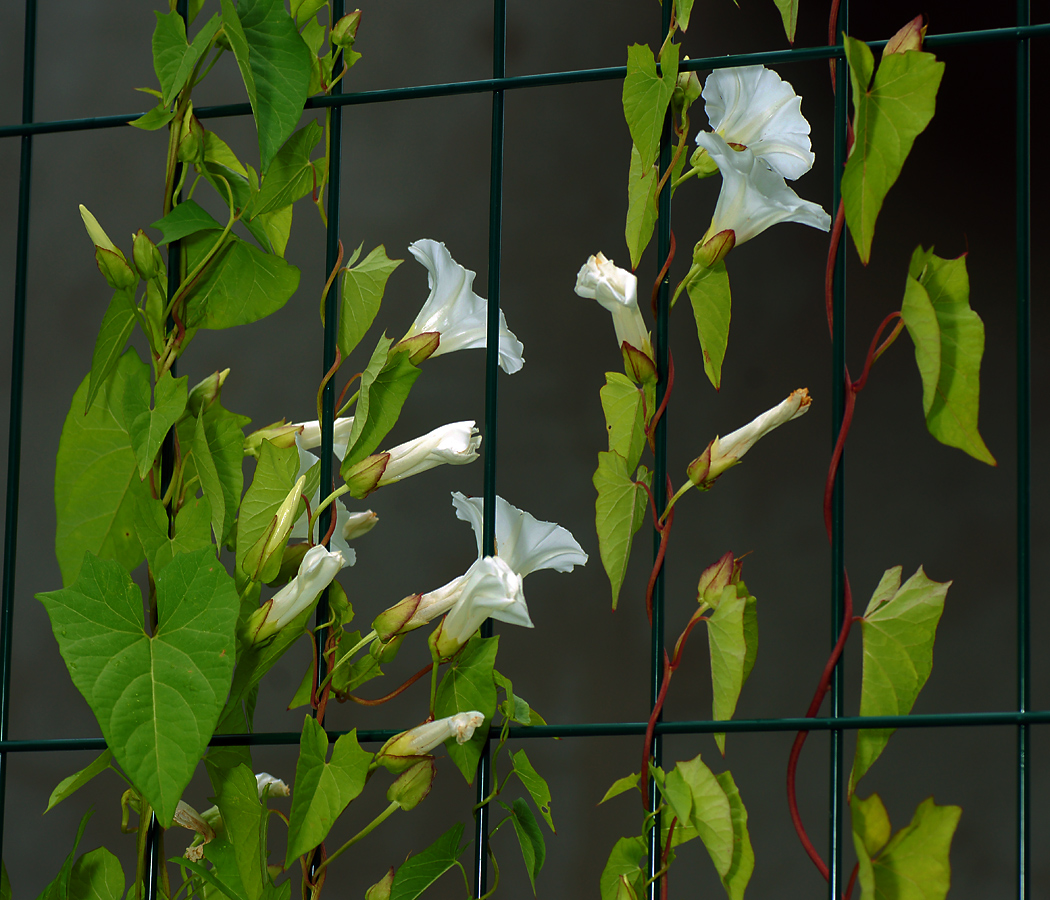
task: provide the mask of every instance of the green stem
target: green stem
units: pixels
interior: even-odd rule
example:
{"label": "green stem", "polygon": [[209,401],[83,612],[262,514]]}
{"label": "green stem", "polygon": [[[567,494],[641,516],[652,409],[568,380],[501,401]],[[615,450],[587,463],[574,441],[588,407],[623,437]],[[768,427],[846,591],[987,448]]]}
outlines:
{"label": "green stem", "polygon": [[334,664],[329,672],[318,688],[318,692],[328,685],[336,671],[377,637],[376,631],[372,630],[356,644]]}
{"label": "green stem", "polygon": [[342,417],[345,412],[350,408],[350,406],[356,403],[360,395],[360,390],[356,391],[336,413],[335,418]]}
{"label": "green stem", "polygon": [[347,493],[351,489],[345,484],[336,489],[323,500],[312,513],[308,523],[308,539],[312,532],[314,524],[320,513],[333,503],[339,497]]}
{"label": "green stem", "polygon": [[386,809],[362,830],[352,837],[338,849],[324,860],[314,873],[315,877],[321,873],[331,862],[337,858],[350,847],[365,837],[397,810],[401,808],[397,802],[392,802]]}
{"label": "green stem", "polygon": [[668,503],[664,511],[659,520],[660,524],[662,524],[679,498],[683,496],[686,492],[695,486],[691,481],[687,480],[671,499]]}

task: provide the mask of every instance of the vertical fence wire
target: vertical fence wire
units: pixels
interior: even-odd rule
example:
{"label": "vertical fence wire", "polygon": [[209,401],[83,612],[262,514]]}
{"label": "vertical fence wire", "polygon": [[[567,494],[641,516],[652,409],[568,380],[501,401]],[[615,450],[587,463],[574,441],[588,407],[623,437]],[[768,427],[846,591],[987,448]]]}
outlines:
{"label": "vertical fence wire", "polygon": [[[12,327],[12,372],[11,376],[3,570],[0,600],[0,725],[0,740],[7,740],[10,708],[13,614],[17,541],[24,368],[24,357],[32,149],[32,135],[23,135],[21,139],[14,303]],[[36,0],[25,0],[22,118],[23,125],[33,121],[37,8]],[[6,752],[0,752],[0,854],[2,854],[8,761]]]}
{"label": "vertical fence wire", "polygon": [[[1030,653],[1030,496],[1031,480],[1030,457],[1031,444],[1030,321],[1030,72],[1029,41],[1022,37],[1016,44],[1016,284],[1017,476],[1017,708],[1023,712],[1029,709]],[[1018,900],[1026,900],[1030,895],[1030,792],[1029,725],[1023,724],[1017,728],[1017,883]],[[1029,0],[1017,0],[1017,25],[1024,26],[1030,24]]]}

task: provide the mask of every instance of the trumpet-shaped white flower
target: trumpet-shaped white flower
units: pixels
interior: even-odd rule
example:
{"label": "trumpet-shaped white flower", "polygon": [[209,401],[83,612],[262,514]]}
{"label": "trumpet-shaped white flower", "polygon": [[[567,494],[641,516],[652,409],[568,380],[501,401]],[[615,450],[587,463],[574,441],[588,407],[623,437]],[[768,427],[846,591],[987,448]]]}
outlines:
{"label": "trumpet-shaped white flower", "polygon": [[436,650],[443,656],[449,656],[466,643],[486,619],[490,618],[528,628],[533,627],[523,593],[523,578],[499,557],[484,557],[477,560],[459,580],[458,593],[442,624]]}
{"label": "trumpet-shaped white flower", "polygon": [[[555,523],[538,520],[530,514],[515,507],[501,497],[496,496],[495,529],[496,554],[515,572],[523,577],[539,569],[553,569],[560,572],[571,572],[574,566],[587,564],[588,556],[569,531]],[[452,497],[457,517],[471,524],[476,537],[479,556],[482,552],[484,504],[482,497],[469,498],[459,492],[453,492]]]}
{"label": "trumpet-shaped white flower", "polygon": [[711,224],[701,243],[725,231],[733,231],[734,245],[740,245],[775,224],[782,222],[796,222],[826,231],[830,230],[831,218],[818,204],[801,199],[787,186],[783,177],[772,169],[750,149],[733,150],[719,134],[700,133],[696,141],[706,149],[718,166],[724,180]]}
{"label": "trumpet-shaped white flower", "polygon": [[801,112],[801,99],[794,91],[790,83],[783,81],[777,73],[760,65],[715,69],[707,78],[702,94],[711,129],[728,143],[745,147],[785,179],[794,180],[811,169],[815,158],[811,150],[810,125]]}
{"label": "trumpet-shaped white flower", "polygon": [[261,642],[275,633],[312,605],[323,590],[328,587],[336,575],[347,564],[339,551],[331,552],[319,544],[308,550],[304,556],[296,576],[266,603],[253,613],[247,624],[247,630],[253,642]]}
{"label": "trumpet-shaped white flower", "polygon": [[637,297],[637,277],[632,273],[615,265],[600,252],[591,256],[578,273],[575,291],[581,297],[597,300],[612,315],[618,346],[625,342],[653,358],[653,353],[648,332],[638,306]]}
{"label": "trumpet-shaped white flower", "polygon": [[[405,340],[424,333],[440,333],[440,341],[435,356],[463,349],[485,348],[487,343],[487,317],[488,301],[474,293],[472,286],[476,273],[455,262],[444,244],[424,238],[409,245],[410,252],[428,271],[429,296],[406,335]],[[522,356],[523,346],[508,328],[502,309],[499,314],[499,365],[510,375],[522,368],[524,361]]]}
{"label": "trumpet-shaped white flower", "polygon": [[482,439],[475,426],[475,422],[471,420],[448,424],[435,429],[423,436],[395,447],[386,452],[390,457],[377,486],[384,486],[443,464],[460,465],[472,462],[480,456],[477,451]]}

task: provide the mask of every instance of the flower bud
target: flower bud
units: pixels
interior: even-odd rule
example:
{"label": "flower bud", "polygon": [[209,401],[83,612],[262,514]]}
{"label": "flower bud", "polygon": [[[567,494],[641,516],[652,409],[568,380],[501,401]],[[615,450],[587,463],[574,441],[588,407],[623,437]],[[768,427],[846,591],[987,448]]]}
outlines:
{"label": "flower bud", "polygon": [[342,539],[348,542],[362,536],[372,530],[378,522],[378,515],[372,510],[348,514],[342,528]]}
{"label": "flower bud", "polygon": [[416,764],[419,757],[428,755],[432,750],[453,737],[462,745],[471,739],[475,730],[485,722],[485,716],[477,710],[464,712],[426,723],[394,736],[385,743],[374,760],[392,772],[401,772]]}
{"label": "flower bud", "polygon": [[698,602],[703,602],[712,607],[717,607],[722,594],[723,589],[735,581],[734,576],[735,565],[732,552],[727,552],[717,561],[706,568],[701,574],[699,581],[697,594]]}
{"label": "flower bud", "polygon": [[414,808],[429,794],[436,772],[436,767],[433,759],[428,757],[421,760],[410,768],[400,774],[387,791],[387,801],[398,804],[401,809],[406,811]]}
{"label": "flower bud", "polygon": [[187,409],[194,418],[198,417],[201,411],[209,408],[220,399],[222,387],[231,369],[226,369],[212,373],[197,384],[189,392],[187,402]]}
{"label": "flower bud", "polygon": [[133,237],[133,259],[140,276],[145,280],[157,278],[163,281],[166,274],[166,268],[157,246],[145,235],[144,230],[140,229]]}
{"label": "flower bud", "polygon": [[283,418],[271,424],[248,434],[245,438],[243,444],[244,455],[259,458],[263,441],[269,441],[278,449],[286,449],[295,445],[295,436],[300,433],[301,426],[286,424]]}
{"label": "flower bud", "polygon": [[[679,115],[686,113],[691,105],[701,97],[702,87],[695,71],[679,72],[671,100],[673,107]],[[688,60],[688,56],[684,58]]]}
{"label": "flower bud", "polygon": [[887,43],[883,51],[883,58],[890,54],[906,52],[910,50],[921,50],[927,28],[923,21],[924,17],[921,13],[898,31]]}
{"label": "flower bud", "polygon": [[694,266],[700,266],[706,268],[710,268],[725,258],[735,245],[735,232],[731,229],[726,229],[715,234],[702,243],[698,243],[694,249],[693,258]]}
{"label": "flower bud", "polygon": [[257,786],[259,799],[261,800],[268,796],[271,797],[286,797],[290,796],[290,790],[287,784],[282,780],[278,779],[266,772],[260,772],[255,775]]}
{"label": "flower bud", "polygon": [[204,146],[205,141],[204,130],[196,116],[192,114],[192,106],[184,120],[177,150],[177,158],[179,162],[186,164],[195,164],[203,160]]}
{"label": "flower bud", "polygon": [[617,882],[614,900],[638,900],[638,896],[628,879],[626,875],[621,874]]}
{"label": "flower bud", "polygon": [[138,276],[119,251],[115,252],[103,247],[96,246],[95,254],[98,267],[109,285],[116,290],[126,290],[135,287],[139,280]]}
{"label": "flower bud", "polygon": [[621,347],[626,375],[637,384],[656,383],[657,379],[657,373],[655,363],[648,355],[625,342]]}
{"label": "flower bud", "polygon": [[80,203],[79,210],[86,229],[93,244],[97,247],[101,247],[115,253],[123,259],[123,254],[109,238],[96,219],[84,205]]}
{"label": "flower bud", "polygon": [[369,456],[341,472],[343,478],[349,489],[349,494],[358,499],[362,499],[375,490],[379,485],[390,459],[390,453],[380,453]]}
{"label": "flower bud", "polygon": [[303,612],[309,609],[346,563],[340,552],[331,552],[319,544],[307,551],[299,568],[298,575],[275,595],[252,614],[245,626],[248,640],[254,644],[263,643]]}
{"label": "flower bud", "polygon": [[359,9],[340,18],[333,27],[331,31],[331,42],[333,46],[346,49],[352,47],[355,41],[362,14]]}
{"label": "flower bud", "polygon": [[390,355],[401,352],[409,352],[409,360],[413,365],[417,366],[434,354],[439,349],[441,334],[435,330],[410,336],[403,339],[391,348]]}
{"label": "flower bud", "polygon": [[698,170],[696,178],[705,178],[716,174],[719,170],[717,164],[704,147],[699,147],[690,158],[690,165],[693,169]]}
{"label": "flower bud", "polygon": [[398,603],[379,614],[372,623],[372,627],[376,632],[380,641],[384,643],[396,636],[404,634],[427,623],[431,618],[421,616],[417,616],[423,596],[417,593],[406,597]]}
{"label": "flower bud", "polygon": [[306,476],[302,475],[286,496],[267,528],[256,542],[246,553],[241,564],[242,571],[253,581],[268,581],[278,574],[285,544],[294,521],[298,516],[299,507]]}
{"label": "flower bud", "polygon": [[394,636],[385,642],[377,639],[373,641],[369,648],[370,655],[381,664],[385,664],[394,660],[406,635],[402,633]]}
{"label": "flower bud", "polygon": [[378,882],[370,887],[365,894],[365,900],[389,900],[393,883],[395,872],[391,866],[386,875]]}

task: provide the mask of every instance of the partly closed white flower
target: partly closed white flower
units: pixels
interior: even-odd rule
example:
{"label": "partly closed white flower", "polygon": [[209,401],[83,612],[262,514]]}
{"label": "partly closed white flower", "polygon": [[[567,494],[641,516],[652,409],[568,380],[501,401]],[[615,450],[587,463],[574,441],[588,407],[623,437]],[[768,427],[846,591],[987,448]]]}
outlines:
{"label": "partly closed white flower", "polygon": [[286,797],[290,796],[290,790],[287,784],[282,780],[278,779],[266,772],[260,772],[255,775],[257,785],[258,795],[260,800],[267,796],[274,797]]}
{"label": "partly closed white flower", "polygon": [[[332,548],[342,554],[345,566],[353,566],[356,561],[356,551],[348,545],[347,531],[352,532],[352,516],[338,497],[332,504],[335,511],[336,523],[330,542]],[[304,477],[319,461],[318,457],[306,449],[303,443],[303,435],[297,435],[295,441],[298,449],[300,461],[298,477]],[[308,533],[308,517],[304,511],[289,533],[289,538],[306,542],[310,537]],[[311,511],[315,512],[321,499],[319,486],[308,499]],[[349,420],[337,420],[337,424],[343,421],[353,421]],[[318,540],[324,535],[315,535]],[[345,453],[345,437],[343,447]]]}
{"label": "partly closed white flower", "polygon": [[727,232],[733,233],[732,246],[740,245],[775,224],[782,222],[796,222],[826,231],[830,230],[831,218],[818,204],[801,199],[786,184],[783,177],[775,172],[749,149],[733,150],[719,134],[701,133],[697,138],[698,143],[706,149],[722,173],[723,183],[711,224],[700,244],[705,244],[717,235]]}
{"label": "partly closed white flower", "polygon": [[[350,432],[354,421],[354,416],[336,418],[333,424],[333,452],[339,459],[343,459],[346,454]],[[307,422],[295,423],[289,427],[302,429],[297,442],[301,449],[310,450],[321,446],[321,429],[320,424],[316,419]]]}
{"label": "partly closed white flower", "polygon": [[472,462],[480,456],[477,451],[482,439],[475,426],[475,422],[471,420],[453,423],[436,428],[427,434],[386,451],[390,458],[377,485],[384,486],[443,464],[460,465]]}
{"label": "partly closed white flower", "polygon": [[[569,531],[555,523],[538,520],[530,514],[515,507],[501,497],[496,496],[495,529],[496,554],[522,577],[541,569],[553,569],[560,572],[572,572],[574,565],[586,565],[588,556]],[[458,518],[471,524],[476,536],[479,556],[482,552],[484,504],[482,497],[467,497],[459,492],[452,492],[453,503]]]}
{"label": "partly closed white flower", "polygon": [[801,112],[801,97],[796,95],[790,83],[783,81],[777,73],[760,65],[716,69],[707,78],[702,94],[711,129],[730,144],[746,147],[758,158],[764,159],[773,171],[792,181],[811,169],[815,158],[811,148],[810,125]]}
{"label": "partly closed white flower", "polygon": [[253,613],[247,624],[247,631],[252,641],[258,643],[268,638],[313,604],[324,589],[329,586],[336,575],[346,564],[342,553],[329,551],[323,545],[316,545],[307,551],[299,567],[298,574],[274,596]]}
{"label": "partly closed white flower", "polygon": [[378,515],[371,509],[348,514],[341,527],[337,527],[344,541],[350,541],[367,533],[372,530],[378,522]]}
{"label": "partly closed white flower", "polygon": [[723,437],[717,437],[708,445],[703,454],[691,463],[686,470],[690,480],[695,485],[707,487],[729,468],[737,464],[758,440],[779,426],[806,413],[812,402],[807,389],[803,388],[792,392],[784,401],[760,415],[746,425]]}
{"label": "partly closed white flower", "polygon": [[600,252],[591,256],[578,272],[575,292],[582,297],[596,300],[612,315],[618,346],[625,342],[653,358],[653,353],[649,335],[637,303],[637,277],[632,273],[615,265]]}
{"label": "partly closed white flower", "polygon": [[[429,296],[406,335],[405,340],[426,333],[440,333],[439,346],[433,354],[435,356],[463,349],[485,348],[487,343],[487,319],[488,301],[474,293],[472,286],[476,273],[455,262],[444,244],[424,238],[409,245],[410,252],[428,270]],[[521,369],[524,362],[522,355],[523,345],[508,328],[502,309],[499,314],[499,364],[509,375]]]}
{"label": "partly closed white flower", "polygon": [[425,756],[452,737],[461,745],[470,740],[477,728],[483,725],[486,717],[478,710],[470,710],[432,721],[396,735],[387,741],[376,755],[376,762],[395,772],[406,769],[416,763],[418,757]]}

